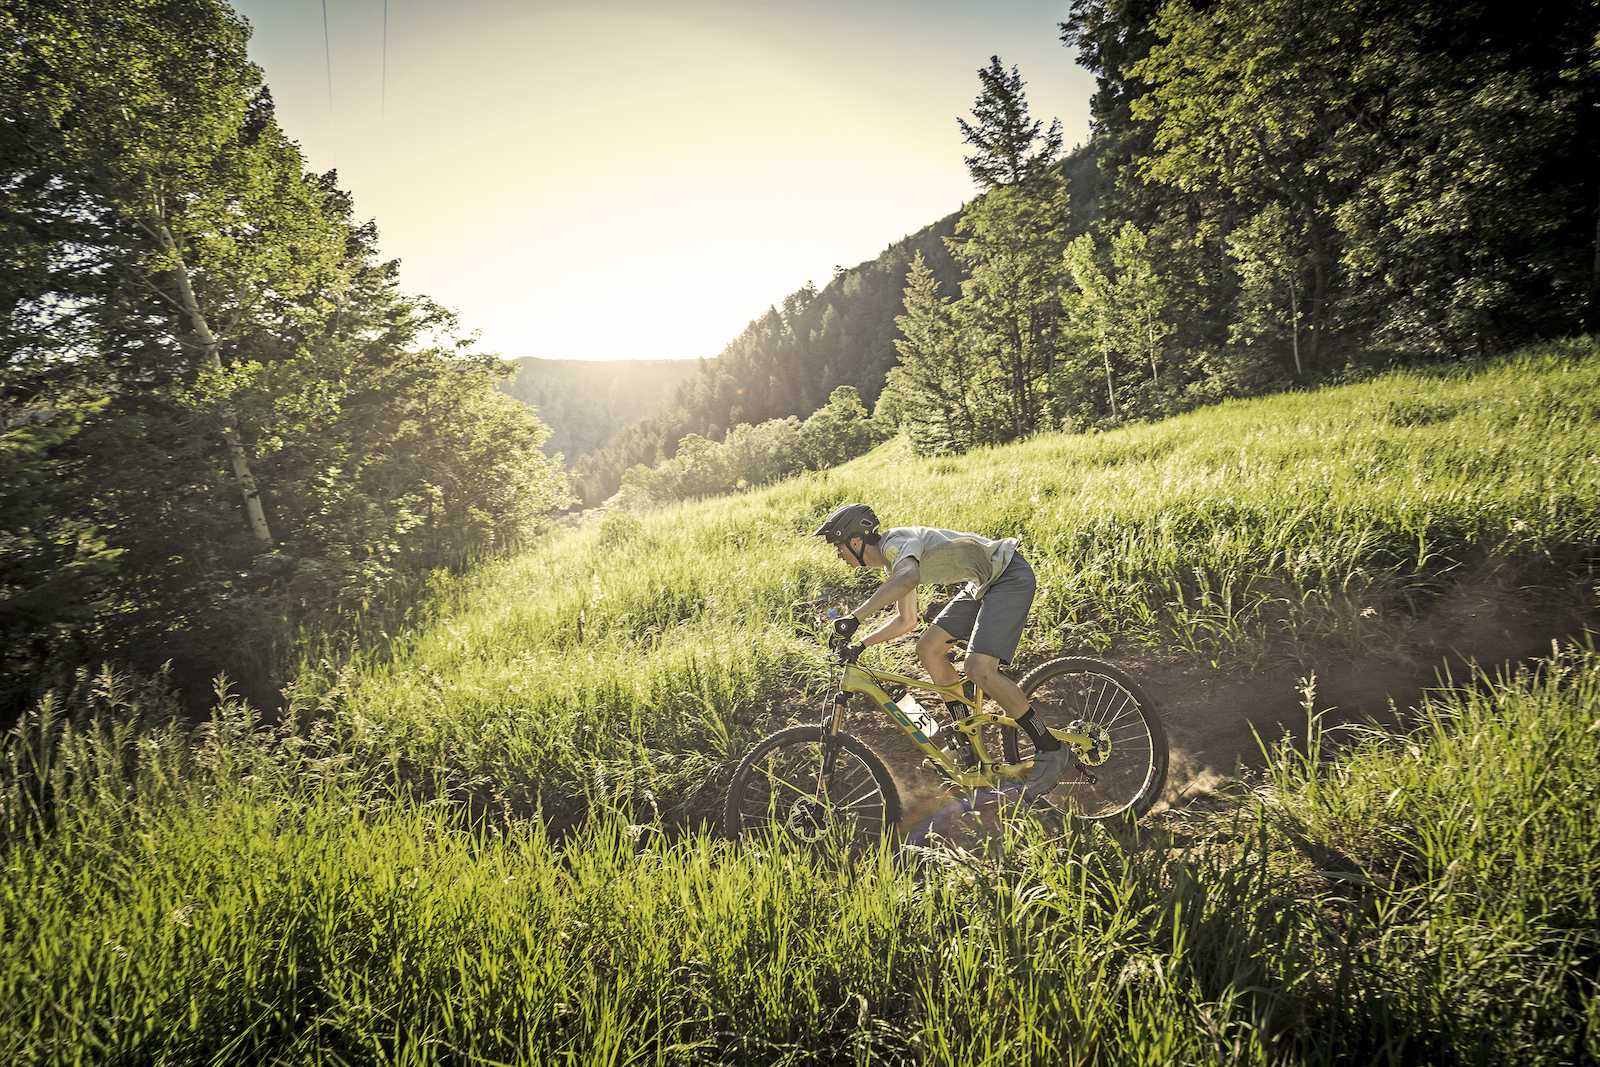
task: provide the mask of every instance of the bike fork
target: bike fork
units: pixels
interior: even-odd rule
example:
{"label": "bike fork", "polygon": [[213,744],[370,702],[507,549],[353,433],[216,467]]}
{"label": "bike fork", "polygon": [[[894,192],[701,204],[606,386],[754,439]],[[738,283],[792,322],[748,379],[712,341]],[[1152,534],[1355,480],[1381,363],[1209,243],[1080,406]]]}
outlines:
{"label": "bike fork", "polygon": [[840,690],[827,705],[821,726],[822,763],[817,780],[814,802],[822,803],[826,800],[827,784],[831,779],[838,748],[837,737],[838,729],[842,725],[844,714],[850,695]]}

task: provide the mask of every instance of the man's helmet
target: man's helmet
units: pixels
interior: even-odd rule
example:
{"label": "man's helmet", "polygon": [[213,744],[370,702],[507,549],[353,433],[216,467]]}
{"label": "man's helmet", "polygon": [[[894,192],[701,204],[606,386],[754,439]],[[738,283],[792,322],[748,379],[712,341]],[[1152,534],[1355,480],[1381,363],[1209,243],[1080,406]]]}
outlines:
{"label": "man's helmet", "polygon": [[829,544],[843,543],[853,536],[875,533],[879,530],[879,520],[870,506],[859,503],[852,503],[837,508],[812,535],[824,537]]}

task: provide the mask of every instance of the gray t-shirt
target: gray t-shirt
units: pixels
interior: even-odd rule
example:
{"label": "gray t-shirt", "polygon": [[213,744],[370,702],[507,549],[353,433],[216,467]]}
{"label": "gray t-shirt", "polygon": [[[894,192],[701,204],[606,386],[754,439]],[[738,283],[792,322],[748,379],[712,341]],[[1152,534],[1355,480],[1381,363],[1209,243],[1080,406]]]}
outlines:
{"label": "gray t-shirt", "polygon": [[884,533],[879,544],[891,572],[899,558],[910,556],[918,559],[921,583],[936,585],[966,584],[968,592],[974,599],[981,599],[988,587],[1009,565],[1019,543],[1015,537],[995,541],[976,534],[920,527],[892,528]]}

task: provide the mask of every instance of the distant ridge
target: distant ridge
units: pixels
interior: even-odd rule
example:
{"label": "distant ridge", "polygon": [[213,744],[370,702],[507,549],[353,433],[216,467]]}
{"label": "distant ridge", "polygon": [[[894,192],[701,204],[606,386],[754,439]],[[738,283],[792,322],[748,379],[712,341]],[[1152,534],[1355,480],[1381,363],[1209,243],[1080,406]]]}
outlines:
{"label": "distant ridge", "polygon": [[548,456],[560,451],[568,462],[607,446],[619,429],[654,413],[673,396],[677,385],[698,370],[701,361],[692,359],[577,360],[524,357],[518,360],[517,376],[500,384],[501,390],[533,407],[553,432],[543,449]]}

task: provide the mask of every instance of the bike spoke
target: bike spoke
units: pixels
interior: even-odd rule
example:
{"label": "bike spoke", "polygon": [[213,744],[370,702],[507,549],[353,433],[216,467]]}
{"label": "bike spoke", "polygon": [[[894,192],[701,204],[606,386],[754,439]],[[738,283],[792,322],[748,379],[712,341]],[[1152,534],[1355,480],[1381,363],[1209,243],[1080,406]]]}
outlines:
{"label": "bike spoke", "polygon": [[866,841],[878,837],[897,817],[898,801],[887,796],[875,770],[864,761],[876,758],[856,752],[859,743],[846,738],[835,742],[834,767],[827,789],[819,794],[817,776],[822,764],[823,746],[813,733],[784,738],[781,734],[757,745],[735,780],[736,799],[730,796],[730,813],[738,832],[761,826],[779,825],[802,841],[817,841],[829,834],[840,834],[845,841]]}
{"label": "bike spoke", "polygon": [[[1077,718],[1104,727],[1110,739],[1110,754],[1105,763],[1069,770],[1053,794],[1078,814],[1091,818],[1107,818],[1133,807],[1142,812],[1153,802],[1166,772],[1166,745],[1164,732],[1145,702],[1118,679],[1113,668],[1087,660],[1068,660],[1042,666],[1030,682],[1028,693],[1036,709],[1053,728],[1061,729]],[[1020,733],[1013,743],[1017,758],[1030,759],[1034,747]]]}

